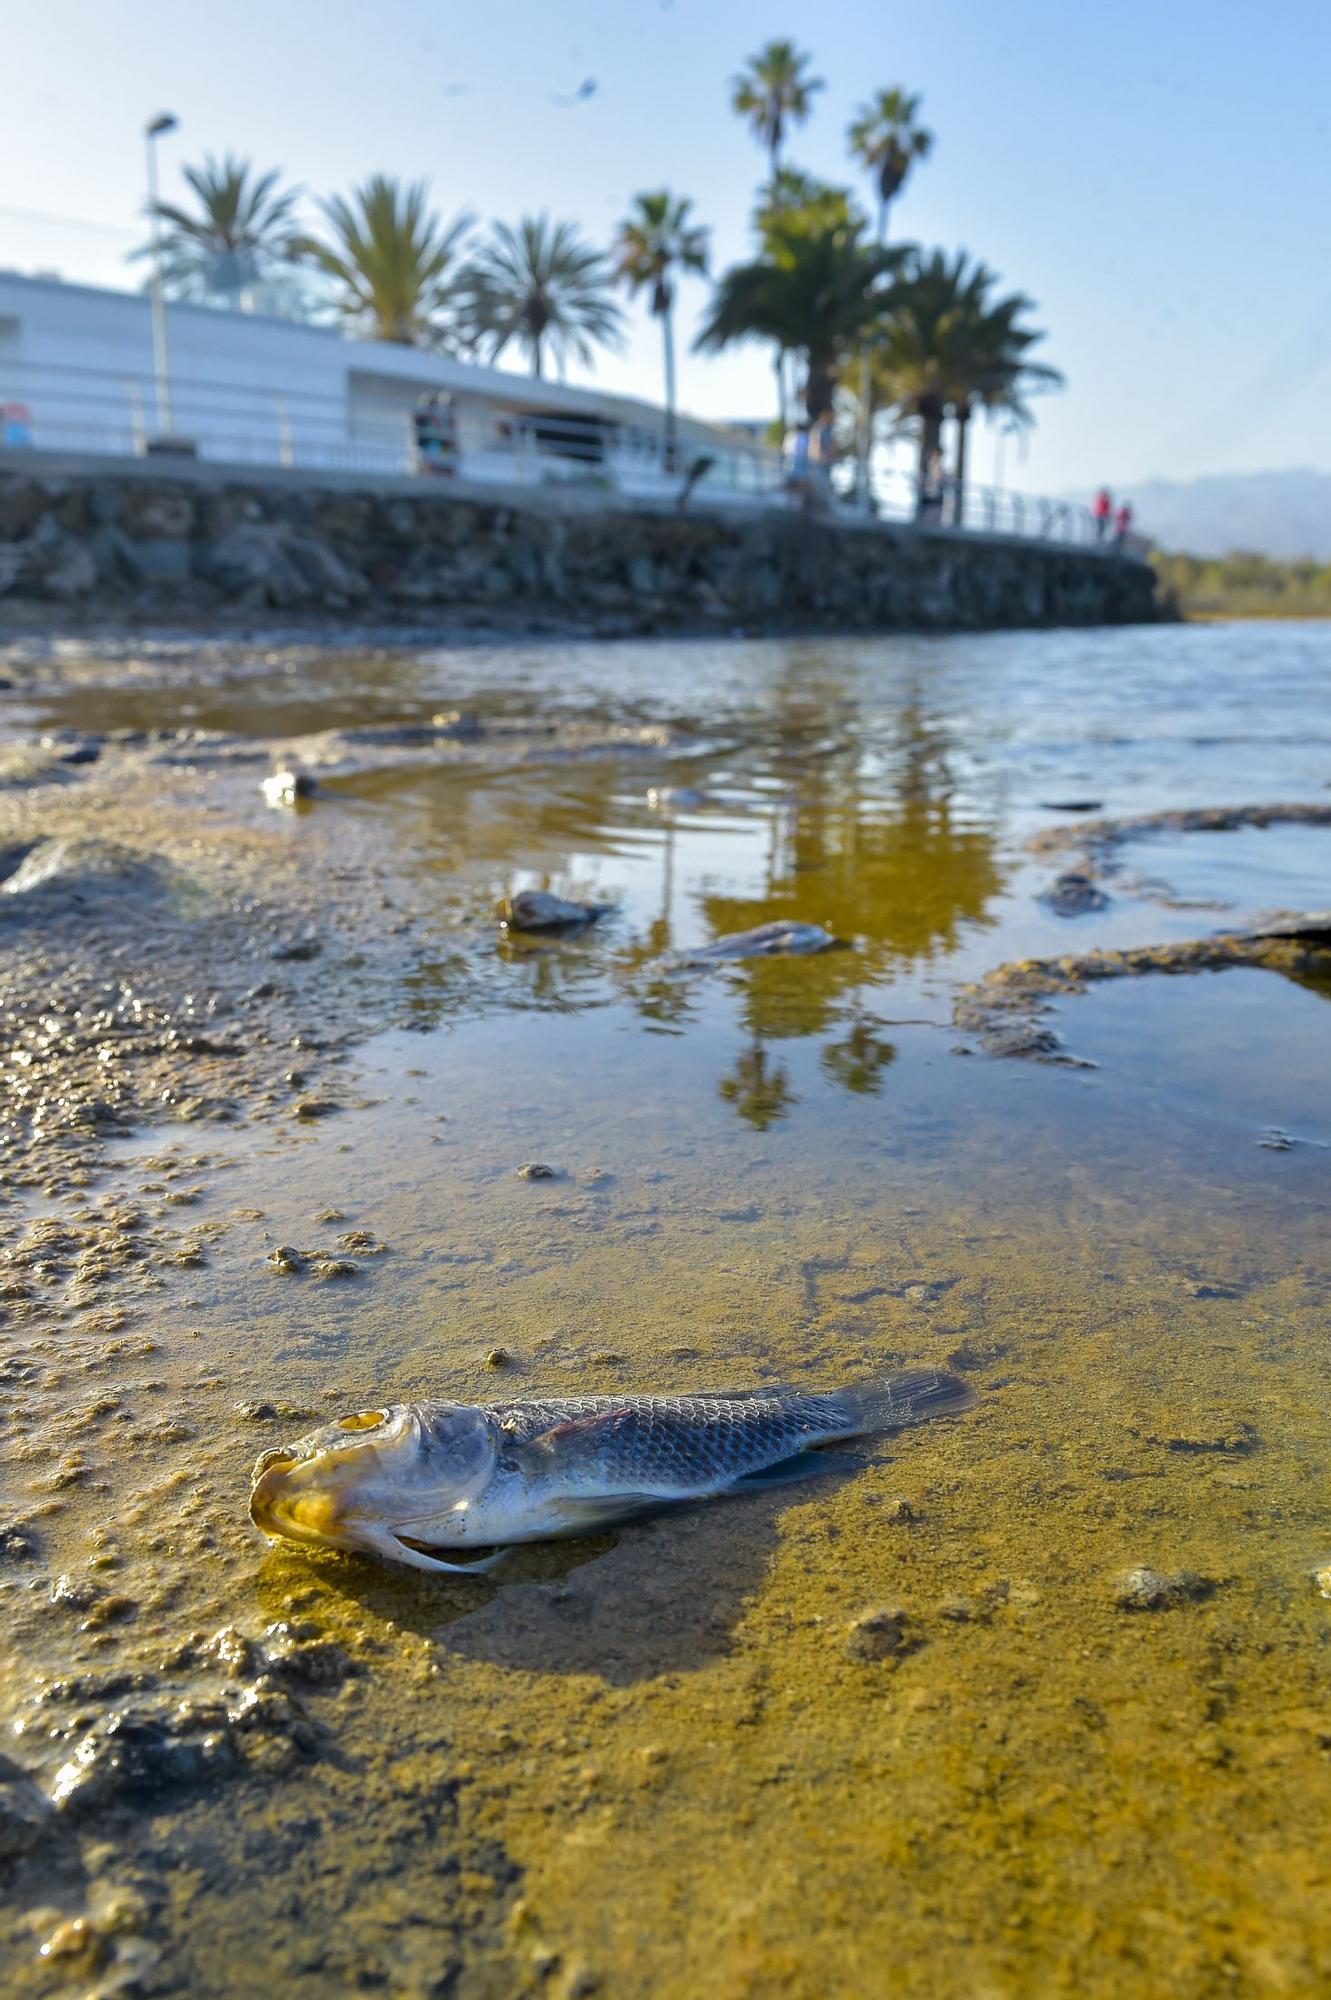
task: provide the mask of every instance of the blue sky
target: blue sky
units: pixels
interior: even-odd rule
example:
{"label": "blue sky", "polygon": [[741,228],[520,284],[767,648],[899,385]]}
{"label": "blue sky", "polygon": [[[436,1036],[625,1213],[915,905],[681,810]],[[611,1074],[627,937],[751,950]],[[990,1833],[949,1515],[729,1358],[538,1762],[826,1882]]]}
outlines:
{"label": "blue sky", "polygon": [[[843,130],[856,103],[881,83],[921,90],[937,147],[893,213],[893,234],[973,251],[1034,299],[1069,389],[1043,402],[1027,460],[1007,469],[1033,490],[1331,462],[1331,13],[1327,0],[1123,0],[1092,6],[1042,0],[941,0],[908,6],[897,0],[764,0],[491,0],[474,7],[443,0],[234,0],[222,10],[190,0],[47,0],[11,13],[4,34],[4,116],[0,123],[0,266],[59,268],[69,278],[120,284],[142,191],[142,121],[164,107],[182,120],[163,148],[164,190],[173,194],[179,162],[231,147],[317,191],[344,188],[374,169],[429,179],[439,209],[510,218],[544,207],[606,240],[634,191],[664,184],[693,198],[720,264],[742,255],[761,154],[728,106],[728,78],[771,35],[795,37],[827,81],[809,125],[791,140],[791,158],[827,176],[847,176]],[[770,363],[759,347],[705,361],[686,352],[703,287],[685,292],[680,400],[701,415],[767,416],[772,398]],[[657,331],[636,311],[630,348],[597,366],[606,386],[659,395]],[[570,109],[550,101],[590,76],[598,92]],[[23,221],[16,208],[83,219],[96,228]],[[975,471],[989,475],[992,446],[981,436]]]}

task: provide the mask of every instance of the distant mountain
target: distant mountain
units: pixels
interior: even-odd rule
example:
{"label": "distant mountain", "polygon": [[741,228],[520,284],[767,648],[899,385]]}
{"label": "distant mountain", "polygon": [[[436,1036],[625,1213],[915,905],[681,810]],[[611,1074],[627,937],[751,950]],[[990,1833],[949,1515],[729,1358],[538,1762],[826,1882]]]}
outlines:
{"label": "distant mountain", "polygon": [[[1238,549],[1287,560],[1310,557],[1331,562],[1331,473],[1306,467],[1281,471],[1207,476],[1187,481],[1150,480],[1121,490],[1132,503],[1139,529],[1166,550],[1204,556],[1220,556]],[[1091,495],[1080,492],[1073,497],[1087,503]]]}

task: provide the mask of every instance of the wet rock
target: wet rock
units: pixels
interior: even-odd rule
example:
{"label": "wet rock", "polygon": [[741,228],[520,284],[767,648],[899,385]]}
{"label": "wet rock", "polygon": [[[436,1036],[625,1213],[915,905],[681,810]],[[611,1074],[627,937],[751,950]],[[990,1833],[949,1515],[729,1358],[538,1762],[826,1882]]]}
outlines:
{"label": "wet rock", "polygon": [[342,1108],[332,1100],[308,1098],[301,1098],[292,1108],[292,1116],[304,1122],[311,1122],[334,1115]]}
{"label": "wet rock", "polygon": [[268,1256],[265,1262],[277,1272],[283,1275],[295,1275],[306,1268],[307,1260],[302,1252],[290,1245],[278,1245]]}
{"label": "wet rock", "polygon": [[1039,802],[1043,810],[1071,813],[1086,813],[1100,810],[1103,801],[1096,799],[1072,799],[1070,800],[1048,801]]}
{"label": "wet rock", "polygon": [[71,918],[86,920],[105,915],[121,925],[133,924],[135,905],[153,919],[170,906],[178,886],[173,872],[157,857],[115,843],[89,839],[53,839],[39,842],[1,885],[5,915],[49,923]]}
{"label": "wet rock", "polygon": [[96,1924],[86,1915],[61,1921],[39,1947],[39,1956],[49,1962],[58,1962],[65,1976],[87,1976],[100,1970],[110,1956],[111,1942]]}
{"label": "wet rock", "polygon": [[588,900],[562,898],[545,891],[521,891],[500,904],[498,913],[503,929],[518,932],[545,932],[583,928],[612,911],[614,905]]}
{"label": "wet rock", "polygon": [[559,1179],[563,1177],[559,1169],[541,1162],[529,1162],[521,1165],[516,1169],[517,1177],[526,1181],[547,1181]]}
{"label": "wet rock", "polygon": [[485,1357],[485,1365],[490,1368],[497,1369],[505,1368],[513,1365],[516,1358],[509,1349],[501,1347],[494,1347],[488,1351]]}
{"label": "wet rock", "polygon": [[918,1504],[903,1496],[893,1496],[882,1503],[882,1519],[890,1525],[911,1525],[919,1523],[924,1517],[923,1511]]}
{"label": "wet rock", "polygon": [[1128,1611],[1157,1611],[1205,1601],[1213,1595],[1216,1587],[1214,1581],[1192,1571],[1161,1572],[1145,1566],[1128,1570],[1115,1579],[1112,1590],[1112,1601],[1121,1609]]}
{"label": "wet rock", "polygon": [[320,1281],[338,1281],[351,1278],[359,1274],[360,1267],[351,1259],[326,1257],[311,1259],[314,1277]]}
{"label": "wet rock", "polygon": [[1315,1586],[1323,1597],[1331,1600],[1331,1562],[1312,1572],[1312,1579]]}
{"label": "wet rock", "polygon": [[183,1787],[193,1787],[230,1773],[240,1760],[221,1706],[182,1702],[155,1708],[148,1704],[114,1710],[87,1732],[56,1775],[50,1798],[58,1810],[78,1813],[126,1802],[146,1802]]}
{"label": "wet rock", "polygon": [[1069,871],[1060,875],[1039,899],[1056,914],[1062,916],[1077,916],[1104,909],[1110,900],[1088,874],[1077,871]]}
{"label": "wet rock", "polygon": [[17,1858],[32,1852],[46,1836],[50,1823],[50,1805],[28,1773],[10,1759],[0,1755],[0,1862]]}
{"label": "wet rock", "polygon": [[34,1530],[27,1522],[12,1521],[0,1522],[0,1563],[18,1562],[35,1559],[40,1553],[40,1543]]}
{"label": "wet rock", "polygon": [[1240,1288],[1217,1280],[1185,1279],[1183,1285],[1188,1295],[1198,1300],[1217,1299],[1238,1299],[1241,1295]]}
{"label": "wet rock", "polygon": [[881,1607],[868,1610],[858,1615],[849,1625],[844,1649],[853,1660],[873,1662],[902,1658],[919,1647],[923,1641],[913,1627],[909,1614],[899,1607]]}
{"label": "wet rock", "polygon": [[318,938],[310,933],[297,938],[280,941],[271,948],[270,957],[277,962],[308,962],[319,956],[322,947]]}

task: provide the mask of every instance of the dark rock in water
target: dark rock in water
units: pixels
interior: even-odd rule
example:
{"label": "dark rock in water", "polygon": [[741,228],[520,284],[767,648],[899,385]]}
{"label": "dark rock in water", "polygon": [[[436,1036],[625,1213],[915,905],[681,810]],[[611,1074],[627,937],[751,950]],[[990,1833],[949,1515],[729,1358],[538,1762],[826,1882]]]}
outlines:
{"label": "dark rock in water", "polygon": [[1154,1611],[1178,1607],[1184,1604],[1204,1602],[1213,1595],[1216,1587],[1214,1581],[1192,1571],[1160,1572],[1147,1567],[1139,1567],[1126,1572],[1116,1579],[1113,1590],[1113,1601],[1121,1609],[1129,1611]]}
{"label": "dark rock in water", "polygon": [[1056,914],[1062,916],[1075,916],[1098,911],[1107,907],[1110,899],[1087,874],[1077,871],[1068,871],[1058,877],[1040,899]]}
{"label": "dark rock in water", "polygon": [[560,1170],[544,1163],[530,1162],[519,1166],[516,1171],[519,1178],[528,1181],[547,1181],[562,1178]]}
{"label": "dark rock in water", "polygon": [[1073,800],[1040,801],[1041,807],[1046,810],[1071,813],[1086,813],[1100,810],[1103,802],[1097,799],[1071,799]]}
{"label": "dark rock in water", "polygon": [[610,904],[562,898],[546,891],[520,891],[500,905],[500,922],[506,930],[521,932],[557,931],[584,927],[612,911],[614,906]]}

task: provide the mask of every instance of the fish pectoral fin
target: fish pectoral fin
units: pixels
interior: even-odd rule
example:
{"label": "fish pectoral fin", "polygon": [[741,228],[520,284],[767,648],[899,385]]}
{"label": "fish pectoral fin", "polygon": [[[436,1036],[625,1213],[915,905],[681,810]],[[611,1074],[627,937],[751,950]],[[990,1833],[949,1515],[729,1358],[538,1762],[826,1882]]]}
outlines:
{"label": "fish pectoral fin", "polygon": [[860,1470],[860,1461],[849,1454],[820,1449],[808,1449],[760,1470],[740,1476],[728,1490],[738,1493],[781,1486],[840,1471]]}
{"label": "fish pectoral fin", "polygon": [[554,1504],[567,1533],[590,1532],[601,1526],[610,1526],[646,1512],[679,1504],[681,1499],[690,1496],[673,1496],[644,1492],[627,1492],[588,1497],[563,1496]]}
{"label": "fish pectoral fin", "polygon": [[567,1444],[606,1432],[633,1414],[628,1405],[593,1412],[570,1419],[532,1437],[528,1445],[546,1450],[557,1449]]}
{"label": "fish pectoral fin", "polygon": [[383,1550],[391,1559],[428,1572],[473,1577],[486,1575],[495,1569],[512,1552],[506,1547],[497,1549],[490,1554],[467,1562],[450,1562],[434,1554],[429,1546],[395,1534],[391,1538],[392,1546]]}

